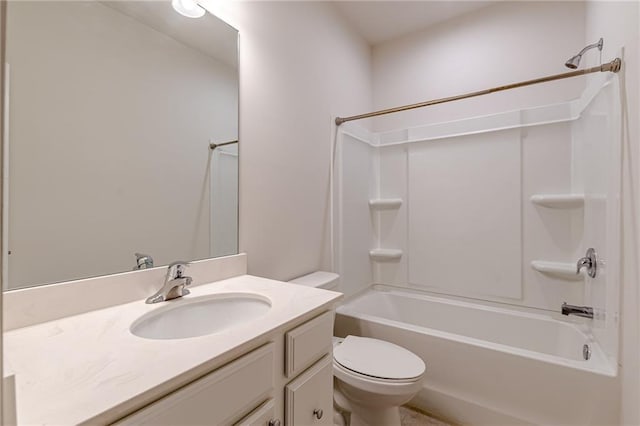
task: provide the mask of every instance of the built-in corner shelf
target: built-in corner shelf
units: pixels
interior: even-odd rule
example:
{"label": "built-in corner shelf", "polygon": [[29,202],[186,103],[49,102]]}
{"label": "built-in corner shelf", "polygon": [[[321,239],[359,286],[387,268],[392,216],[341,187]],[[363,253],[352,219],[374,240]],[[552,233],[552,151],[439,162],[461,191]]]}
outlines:
{"label": "built-in corner shelf", "polygon": [[379,248],[370,250],[369,255],[372,260],[377,261],[388,261],[397,260],[402,257],[403,251],[398,249],[385,249]]}
{"label": "built-in corner shelf", "polygon": [[576,274],[576,265],[572,263],[556,262],[551,261],[533,260],[531,264],[532,269],[549,276],[569,281],[582,281],[585,277],[581,274]]}
{"label": "built-in corner shelf", "polygon": [[562,209],[581,208],[584,204],[584,194],[533,194],[530,199],[532,203],[550,208]]}
{"label": "built-in corner shelf", "polygon": [[369,199],[369,205],[371,209],[379,210],[383,210],[398,209],[402,204],[402,198],[385,198],[383,199]]}

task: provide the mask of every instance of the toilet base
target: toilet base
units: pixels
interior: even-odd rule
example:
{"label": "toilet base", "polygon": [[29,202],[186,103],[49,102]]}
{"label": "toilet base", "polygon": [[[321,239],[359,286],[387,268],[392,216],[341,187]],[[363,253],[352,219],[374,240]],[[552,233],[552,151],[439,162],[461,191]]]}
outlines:
{"label": "toilet base", "polygon": [[401,426],[399,407],[390,407],[379,409],[373,409],[370,407],[354,407],[354,409],[351,413],[351,418],[350,425],[353,426]]}
{"label": "toilet base", "polygon": [[[337,412],[345,412],[349,414],[342,417],[350,419],[347,424],[351,426],[401,426],[399,405],[376,404],[376,397],[372,398],[371,404],[360,404],[348,399],[340,389],[345,387],[345,383],[339,384],[337,379],[334,379],[334,404]],[[396,399],[392,401],[401,404],[407,402],[411,397],[406,396],[400,400]]]}

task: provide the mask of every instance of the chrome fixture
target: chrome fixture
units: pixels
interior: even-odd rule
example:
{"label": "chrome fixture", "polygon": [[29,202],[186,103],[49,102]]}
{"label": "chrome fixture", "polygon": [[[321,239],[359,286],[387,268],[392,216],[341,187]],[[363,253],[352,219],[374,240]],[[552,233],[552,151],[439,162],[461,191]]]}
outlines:
{"label": "chrome fixture", "polygon": [[192,283],[192,278],[184,275],[184,270],[190,263],[179,260],[168,265],[167,273],[162,288],[152,296],[146,299],[146,304],[156,303],[169,300],[187,295],[191,292],[186,288]]}
{"label": "chrome fixture", "polygon": [[593,248],[589,248],[586,253],[585,257],[580,258],[577,262],[576,267],[576,274],[579,274],[582,268],[586,268],[588,276],[595,279],[597,272],[597,256],[595,251]]}
{"label": "chrome fixture", "polygon": [[450,97],[437,99],[419,103],[392,108],[346,117],[335,117],[335,123],[338,127],[345,122],[373,117],[415,109],[479,96],[526,86],[574,77],[597,72],[612,72],[616,73],[621,69],[622,63],[621,58],[615,58],[614,60],[596,67],[568,72],[506,85]]}
{"label": "chrome fixture", "polygon": [[593,307],[582,306],[568,305],[565,301],[562,305],[561,311],[562,315],[568,316],[569,315],[573,315],[593,319]]}
{"label": "chrome fixture", "polygon": [[583,347],[583,359],[585,360],[589,360],[591,356],[591,349],[589,345],[588,344],[584,344]]}
{"label": "chrome fixture", "polygon": [[136,265],[133,269],[134,271],[137,270],[152,268],[154,264],[153,258],[149,255],[140,253],[135,253],[136,261]]}
{"label": "chrome fixture", "polygon": [[193,0],[172,0],[171,4],[174,10],[180,14],[186,17],[193,18],[199,18],[205,15],[206,11],[203,7],[199,5],[197,1]]}
{"label": "chrome fixture", "polygon": [[565,64],[566,67],[572,69],[576,69],[578,66],[583,54],[589,50],[597,47],[599,51],[602,51],[603,45],[603,38],[600,38],[598,42],[589,45],[584,48],[576,55],[567,60]]}

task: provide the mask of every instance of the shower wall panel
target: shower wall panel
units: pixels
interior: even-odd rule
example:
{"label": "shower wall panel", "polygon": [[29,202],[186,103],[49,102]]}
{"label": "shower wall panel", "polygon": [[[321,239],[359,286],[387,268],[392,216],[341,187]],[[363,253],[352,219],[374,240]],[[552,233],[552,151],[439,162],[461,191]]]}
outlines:
{"label": "shower wall panel", "polygon": [[522,225],[521,202],[521,131],[517,129],[410,144],[408,183],[409,191],[408,239],[409,255],[409,284],[445,293],[479,297],[489,296],[516,299],[522,299],[522,250],[521,235]]}
{"label": "shower wall panel", "polygon": [[211,155],[210,176],[211,199],[210,212],[210,230],[209,249],[211,257],[227,256],[238,252],[238,165],[239,161],[237,144],[216,149]]}
{"label": "shower wall panel", "polygon": [[379,156],[379,174],[380,178],[379,193],[380,198],[387,199],[398,198],[402,200],[400,207],[396,209],[381,210],[374,214],[379,247],[403,250],[403,255],[399,260],[392,262],[379,262],[374,264],[375,270],[374,282],[405,286],[408,280],[407,225],[408,204],[407,165],[407,154],[409,149],[407,145],[393,146],[382,147],[378,150]]}
{"label": "shower wall panel", "polygon": [[341,134],[342,141],[339,145],[339,209],[339,263],[338,267],[341,278],[341,290],[348,295],[353,294],[369,286],[373,281],[373,269],[369,254],[369,250],[376,245],[373,219],[369,206],[369,199],[375,196],[377,187],[376,168],[376,153],[374,148],[367,143],[347,134]]}
{"label": "shower wall panel", "polygon": [[[571,266],[583,254],[584,210],[580,207],[565,209],[544,207],[530,201],[533,195],[582,193],[581,182],[574,183],[575,169],[580,167],[573,159],[572,122],[553,122],[508,130],[491,130],[463,136],[433,136],[433,126],[411,129],[403,138],[412,142],[393,145],[381,145],[379,149],[379,188],[381,198],[400,198],[404,201],[398,210],[381,210],[373,216],[379,247],[403,250],[403,256],[399,260],[374,263],[374,282],[427,290],[440,293],[557,311],[564,300],[581,305],[585,300],[585,281],[542,273],[532,268],[533,261],[554,262]],[[452,134],[466,122],[448,123]],[[488,120],[482,117],[469,120]]]}
{"label": "shower wall panel", "polygon": [[534,126],[522,129],[523,157],[523,273],[522,277],[525,296],[521,303],[526,306],[559,311],[563,301],[575,304],[582,304],[584,300],[584,280],[571,280],[534,270],[531,266],[532,261],[546,261],[567,264],[572,271],[577,259],[583,255],[580,251],[583,234],[583,209],[579,207],[567,209],[545,207],[531,202],[531,197],[540,194],[581,194],[580,189],[573,186],[572,179],[572,135],[570,122]]}
{"label": "shower wall panel", "polygon": [[598,258],[598,270],[595,278],[585,277],[585,304],[594,308],[595,316],[592,326],[593,333],[609,358],[615,362],[618,358],[618,336],[619,298],[621,274],[620,219],[621,169],[621,142],[620,90],[616,78],[612,80],[602,88],[582,114],[581,118],[572,124],[574,163],[573,179],[576,186],[580,186],[585,195],[584,214],[584,236],[579,255],[583,256],[586,249],[591,246],[596,250]]}

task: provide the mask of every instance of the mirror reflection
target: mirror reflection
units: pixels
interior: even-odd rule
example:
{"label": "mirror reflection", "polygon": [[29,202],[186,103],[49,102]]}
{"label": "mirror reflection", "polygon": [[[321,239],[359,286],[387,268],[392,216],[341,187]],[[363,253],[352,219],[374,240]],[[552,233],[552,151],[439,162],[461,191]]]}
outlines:
{"label": "mirror reflection", "polygon": [[49,1],[45,2],[9,2],[7,13],[7,113],[4,118],[7,129],[3,139],[6,160],[4,181],[6,216],[3,226],[8,251],[4,255],[5,290],[159,266],[175,260],[194,260],[237,253],[238,123],[237,31],[210,14],[195,20],[174,12],[170,2],[119,1],[115,2]]}

